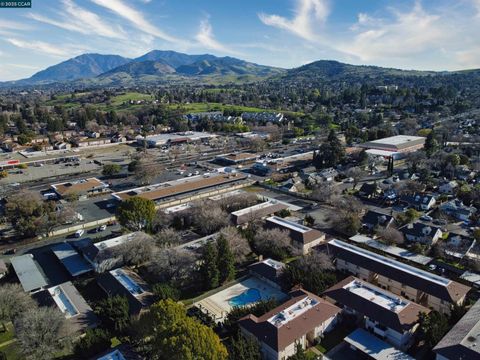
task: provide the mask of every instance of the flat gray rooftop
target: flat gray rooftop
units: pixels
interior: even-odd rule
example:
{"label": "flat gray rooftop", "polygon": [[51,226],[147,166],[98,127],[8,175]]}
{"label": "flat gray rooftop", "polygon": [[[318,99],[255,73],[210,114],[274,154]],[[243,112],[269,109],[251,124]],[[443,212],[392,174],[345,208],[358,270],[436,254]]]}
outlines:
{"label": "flat gray rooftop", "polygon": [[52,250],[55,255],[62,263],[68,271],[72,276],[77,276],[90,271],[94,269],[92,267],[72,246],[68,243],[64,242],[54,245],[52,248]]}
{"label": "flat gray rooftop", "polygon": [[16,273],[25,292],[29,292],[35,290],[40,289],[48,285],[47,281],[38,265],[31,254],[27,254],[20,256],[12,257],[11,260],[12,265]]}

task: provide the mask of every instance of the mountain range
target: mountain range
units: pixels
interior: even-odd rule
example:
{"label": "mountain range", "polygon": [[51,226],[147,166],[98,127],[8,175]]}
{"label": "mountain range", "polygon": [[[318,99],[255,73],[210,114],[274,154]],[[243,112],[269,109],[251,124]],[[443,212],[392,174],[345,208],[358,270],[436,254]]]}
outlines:
{"label": "mountain range", "polygon": [[[219,57],[209,54],[191,55],[173,51],[153,50],[139,57],[132,59],[116,55],[84,54],[52,66],[35,74],[27,79],[0,83],[0,87],[32,86],[56,84],[63,84],[89,86],[126,86],[167,82],[185,82],[198,80],[207,83],[249,82],[267,79],[302,82],[310,82],[319,80],[370,79],[388,76],[392,77],[402,77],[467,73],[468,72],[441,72],[406,70],[392,69],[373,66],[361,66],[345,64],[337,61],[323,60],[318,61],[288,70],[269,66],[261,65],[231,57]],[[479,71],[474,71],[474,75],[479,75]]]}

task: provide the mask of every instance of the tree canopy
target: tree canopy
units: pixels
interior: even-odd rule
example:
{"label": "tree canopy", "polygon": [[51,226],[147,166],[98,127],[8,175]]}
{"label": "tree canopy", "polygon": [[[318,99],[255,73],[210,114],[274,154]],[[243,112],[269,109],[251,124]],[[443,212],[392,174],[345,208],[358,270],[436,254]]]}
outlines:
{"label": "tree canopy", "polygon": [[151,200],[135,196],[136,197],[129,198],[123,201],[117,209],[117,217],[121,225],[131,230],[135,231],[145,229],[149,229],[151,226],[156,213],[155,210],[155,203]]}

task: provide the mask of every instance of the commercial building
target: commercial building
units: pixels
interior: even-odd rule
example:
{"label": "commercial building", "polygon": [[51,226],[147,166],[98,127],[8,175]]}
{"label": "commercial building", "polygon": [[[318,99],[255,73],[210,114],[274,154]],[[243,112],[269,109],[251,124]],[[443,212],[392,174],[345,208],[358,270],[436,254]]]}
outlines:
{"label": "commercial building", "polygon": [[343,308],[348,313],[353,313],[361,318],[365,328],[397,348],[404,351],[408,349],[414,342],[414,333],[418,327],[419,317],[419,313],[430,313],[429,309],[394,294],[355,277],[350,276],[325,291],[322,295],[328,300]]}
{"label": "commercial building", "polygon": [[398,135],[364,143],[358,146],[367,149],[367,153],[374,155],[386,157],[392,157],[396,159],[404,157],[406,153],[414,152],[423,148],[425,143],[425,137],[402,135]]}
{"label": "commercial building", "polygon": [[115,193],[111,195],[117,200],[122,201],[132,197],[137,196],[155,201],[160,201],[177,196],[184,195],[197,191],[227,185],[247,179],[247,176],[241,174],[236,173],[232,174],[215,174],[194,176],[173,181],[146,186]]}
{"label": "commercial building", "polygon": [[338,307],[322,299],[315,295],[303,290],[297,290],[290,293],[291,298],[287,301],[278,307],[260,317],[257,317],[251,314],[239,320],[238,324],[244,336],[254,338],[259,343],[264,360],[281,360],[287,358],[295,353],[296,343],[305,348],[314,343],[314,341],[334,327],[336,323],[337,315],[342,311]]}
{"label": "commercial building", "polygon": [[249,207],[233,212],[231,214],[234,225],[240,226],[244,225],[253,220],[256,220],[264,218],[282,210],[288,209],[288,205],[284,203],[278,202],[274,200],[269,201],[265,202]]}
{"label": "commercial building", "polygon": [[436,359],[439,360],[480,359],[480,347],[478,346],[480,339],[480,301],[477,301],[471,308],[442,339],[433,349],[436,354]]}
{"label": "commercial building", "polygon": [[32,254],[27,254],[11,258],[11,263],[18,278],[25,292],[30,292],[32,293],[41,290],[48,285],[47,280],[40,267],[34,259]]}
{"label": "commercial building", "polygon": [[79,248],[85,258],[92,266],[96,272],[100,273],[123,265],[123,255],[115,251],[117,249],[127,243],[131,242],[140,241],[149,235],[139,231],[138,231],[96,243],[89,243],[84,245]]}
{"label": "commercial building", "polygon": [[432,308],[443,313],[449,313],[453,304],[461,305],[465,302],[466,296],[469,291],[470,287],[386,257],[353,245],[335,239],[327,242],[327,251],[336,259],[335,264],[338,270],[349,272],[355,276],[423,306]]}
{"label": "commercial building", "polygon": [[251,153],[231,153],[229,154],[217,155],[214,161],[219,164],[228,166],[229,165],[237,165],[248,162],[255,162],[258,157],[258,155]]}
{"label": "commercial building", "polygon": [[95,195],[107,192],[109,185],[103,182],[96,178],[87,178],[89,179],[84,179],[62,183],[55,184],[51,185],[51,187],[59,197],[64,197],[72,195],[77,195],[81,198],[86,198]]}
{"label": "commercial building", "polygon": [[35,299],[43,306],[52,306],[58,308],[60,312],[64,315],[68,324],[67,331],[71,334],[75,333],[80,334],[84,332],[89,328],[96,327],[99,321],[94,312],[72,283],[69,281],[58,285],[51,287],[46,290],[34,294]]}
{"label": "commercial building", "polygon": [[325,234],[319,231],[286,219],[277,216],[273,216],[266,219],[266,227],[270,229],[274,229],[287,230],[292,241],[293,246],[299,249],[303,254],[307,254],[311,248],[320,244],[325,240]]}
{"label": "commercial building", "polygon": [[129,303],[129,310],[131,315],[136,315],[140,314],[142,310],[153,304],[155,298],[148,285],[142,278],[133,271],[127,268],[118,268],[105,273],[101,275],[97,278],[97,282],[101,288],[105,291],[108,296],[114,296],[118,295],[126,297]]}
{"label": "commercial building", "polygon": [[149,147],[155,147],[169,145],[191,142],[207,141],[218,136],[219,135],[202,132],[197,132],[190,131],[186,132],[174,133],[161,134],[146,136],[146,138],[141,137],[137,138],[137,141],[140,145],[144,145],[145,141]]}

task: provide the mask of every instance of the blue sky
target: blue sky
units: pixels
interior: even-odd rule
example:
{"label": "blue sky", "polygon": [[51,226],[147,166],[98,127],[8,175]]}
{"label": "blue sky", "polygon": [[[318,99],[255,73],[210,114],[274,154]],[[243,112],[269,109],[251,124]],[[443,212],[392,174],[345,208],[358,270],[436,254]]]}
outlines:
{"label": "blue sky", "polygon": [[136,57],[153,49],[166,49],[192,53],[210,53],[221,56],[228,55],[263,64],[289,68],[321,59],[333,59],[354,64],[369,64],[408,69],[452,70],[480,67],[480,0],[200,0],[32,0],[32,9],[0,9],[0,80],[11,80],[27,77],[48,66],[86,52],[92,52]]}

